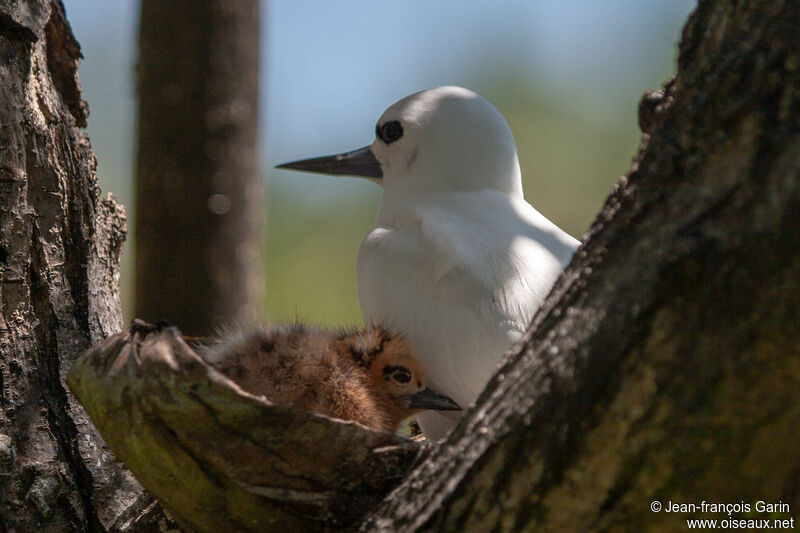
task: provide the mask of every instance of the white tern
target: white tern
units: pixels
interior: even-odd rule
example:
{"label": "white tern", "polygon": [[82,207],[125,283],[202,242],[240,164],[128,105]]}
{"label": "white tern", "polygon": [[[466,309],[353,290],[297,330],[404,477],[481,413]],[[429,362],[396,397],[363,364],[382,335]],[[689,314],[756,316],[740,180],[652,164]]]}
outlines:
{"label": "white tern", "polygon": [[[428,385],[466,407],[473,403],[501,362],[503,355],[521,335],[579,244],[524,200],[515,140],[503,115],[481,96],[465,88],[446,86],[415,93],[390,106],[378,120],[374,143],[353,152],[298,161],[279,166],[283,168],[370,178],[384,188],[374,227],[365,237],[358,251],[357,270],[358,296],[366,325],[387,327],[404,335],[415,347],[425,367]],[[417,417],[422,431],[431,440],[441,439],[454,427],[462,413],[425,412]]]}

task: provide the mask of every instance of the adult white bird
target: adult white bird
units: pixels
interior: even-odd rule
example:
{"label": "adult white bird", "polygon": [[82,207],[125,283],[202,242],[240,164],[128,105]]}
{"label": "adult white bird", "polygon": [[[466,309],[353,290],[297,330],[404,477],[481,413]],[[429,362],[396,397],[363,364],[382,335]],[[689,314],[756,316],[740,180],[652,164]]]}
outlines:
{"label": "adult white bird", "polygon": [[[294,162],[279,167],[306,171],[367,177],[384,187],[374,229],[367,234],[359,248],[357,266],[358,297],[367,326],[383,326],[402,333],[416,349],[424,365],[429,386],[466,407],[472,404],[497,368],[505,352],[520,337],[579,243],[524,201],[515,140],[503,115],[477,93],[460,87],[446,86],[415,93],[390,106],[379,119],[373,144],[352,152]],[[421,413],[417,420],[428,439],[440,440],[455,426],[460,413]]]}

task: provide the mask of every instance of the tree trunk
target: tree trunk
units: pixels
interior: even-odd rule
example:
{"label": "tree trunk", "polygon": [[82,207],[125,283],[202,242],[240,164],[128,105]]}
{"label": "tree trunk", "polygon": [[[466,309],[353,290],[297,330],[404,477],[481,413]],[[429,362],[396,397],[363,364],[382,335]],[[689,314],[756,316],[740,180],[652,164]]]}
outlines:
{"label": "tree trunk", "polygon": [[[800,16],[800,4],[776,0],[702,1],[683,32],[676,78],[642,100],[639,119],[646,133],[630,172],[612,192],[584,244],[534,320],[528,334],[448,440],[417,467],[360,525],[361,531],[674,531],[686,528],[687,517],[728,518],[727,512],[663,512],[668,503],[740,504],[733,518],[790,520],[788,513],[760,513],[754,502],[787,503],[795,514],[800,506],[800,221]],[[143,342],[139,357],[125,334],[86,355],[70,378],[87,402],[109,394],[112,403],[91,405],[96,412],[125,406],[123,387],[154,387],[165,392],[148,394],[146,408],[170,413],[168,427],[184,426],[172,408],[192,390],[204,390],[207,372],[196,370],[196,355],[155,347],[173,336]],[[220,460],[233,455],[225,446],[268,448],[270,454],[292,453],[294,433],[264,439],[259,416],[284,416],[219,389],[227,400],[214,403],[215,420],[236,419],[240,444],[205,437],[208,447],[191,446],[204,478],[235,481],[232,487],[271,486],[283,473],[308,472],[300,478],[331,498],[354,496],[339,487],[361,479],[328,479],[309,471],[304,456],[270,469],[242,482],[239,464]],[[347,522],[335,506],[297,522],[313,529],[334,529]],[[259,513],[277,503],[297,508],[305,493],[264,491]],[[302,455],[319,459],[327,456],[330,439],[318,438]],[[369,482],[386,487],[396,470],[372,469]],[[183,429],[158,445],[187,447]],[[272,530],[281,529],[279,514],[259,515],[259,531],[273,518]],[[348,454],[369,456],[370,448],[353,442]],[[132,374],[130,385],[119,381],[124,371]],[[193,414],[195,405],[180,408]]]}
{"label": "tree trunk", "polygon": [[136,226],[136,316],[153,321],[164,318],[181,325],[184,332],[196,335],[208,334],[220,321],[256,315],[261,303],[263,272],[260,253],[263,189],[257,169],[257,142],[259,58],[259,0],[234,0],[177,1],[143,0],[141,9],[139,79],[139,117]]}
{"label": "tree trunk", "polygon": [[81,99],[77,71],[81,51],[71,32],[60,2],[46,0],[0,1],[0,390],[0,531],[102,531],[140,492],[139,486],[107,450],[84,413],[64,387],[64,374],[79,353],[121,328],[118,282],[119,255],[125,235],[125,211],[111,195],[101,199],[95,172],[96,162],[87,137],[76,128],[86,127],[88,109]]}
{"label": "tree trunk", "polygon": [[[800,218],[800,4],[781,0],[702,0],[683,31],[676,78],[642,101],[640,119],[646,134],[629,174],[613,190],[584,244],[533,322],[530,331],[447,441],[424,461],[360,524],[361,531],[681,531],[699,512],[658,512],[658,505],[705,502],[752,506],[749,518],[790,519],[790,513],[756,513],[755,501],[785,502],[796,516],[800,497]],[[87,480],[86,471],[76,467],[72,420],[53,360],[75,331],[87,331],[70,346],[83,347],[105,329],[90,329],[98,309],[91,283],[63,265],[63,242],[84,247],[89,273],[115,265],[108,240],[96,231],[94,240],[81,240],[83,224],[99,224],[97,197],[87,194],[75,199],[85,210],[68,209],[61,187],[93,179],[86,151],[36,153],[58,124],[42,89],[49,86],[43,76],[45,13],[38,23],[7,16],[0,18],[0,43],[13,51],[1,56],[13,66],[0,88],[18,99],[2,110],[7,115],[32,106],[49,120],[42,131],[18,118],[3,121],[3,137],[24,147],[4,153],[3,186],[16,193],[3,196],[3,335],[14,335],[15,351],[1,376],[18,381],[3,401],[27,406],[27,432],[51,431],[54,450],[47,462],[13,470],[10,487],[15,488],[14,519],[52,510],[57,520],[82,527],[91,492],[60,487],[58,480]],[[212,478],[227,490],[242,489],[263,499],[258,511],[279,505],[292,508],[292,524],[330,530],[343,524],[340,506],[326,505],[340,497],[359,498],[358,482],[385,487],[413,462],[397,447],[398,459],[348,478],[330,458],[331,440],[317,432],[342,431],[351,444],[344,448],[350,457],[371,456],[377,437],[315,416],[283,413],[208,373],[172,330],[164,330],[159,338],[141,338],[142,352],[124,333],[86,354],[70,375],[71,383],[91,394],[82,400],[102,414],[103,405],[90,401],[107,394],[159,436],[167,447],[177,443],[189,453],[177,457],[205,488],[205,478],[233,470],[247,479]],[[244,468],[237,447],[273,451],[274,466],[257,460],[253,470]],[[164,384],[157,394],[124,395],[119,381],[127,371],[139,389]],[[290,484],[311,489],[271,490],[272,468]],[[24,436],[3,419],[3,428],[19,451]],[[68,117],[63,76],[57,76],[59,109]],[[202,412],[209,424],[187,425],[184,415]],[[21,377],[34,373],[39,388],[16,386]],[[155,420],[135,415],[140,406],[165,415]],[[314,424],[313,437],[296,444],[305,423]],[[282,422],[302,422],[281,441]],[[57,186],[26,187],[55,174]],[[53,294],[85,295],[83,300],[48,299]],[[49,467],[64,469],[65,477],[38,473]],[[28,81],[39,98],[20,97]],[[47,173],[53,160],[71,173]],[[266,515],[262,519],[274,530],[286,528]],[[105,372],[115,387],[97,388]],[[59,505],[41,506],[53,492]],[[15,316],[6,302],[23,302]],[[704,516],[723,520],[727,512],[710,512]],[[37,394],[25,404],[16,399],[22,394]],[[8,137],[23,126],[33,133]],[[305,516],[298,511],[303,503],[313,511]],[[25,212],[13,202],[32,202]],[[170,427],[189,428],[178,435]],[[158,476],[158,468],[141,474]]]}
{"label": "tree trunk", "polygon": [[757,500],[789,503],[791,514],[750,514],[750,518],[791,518],[800,508],[800,178],[800,3],[780,0],[702,0],[684,29],[679,49],[678,72],[661,93],[651,93],[642,102],[641,122],[648,132],[630,171],[612,192],[582,247],[536,318],[517,355],[511,357],[445,444],[411,474],[362,525],[361,531],[681,531],[691,517],[728,518],[727,512],[653,512],[671,502],[747,503],[754,512]]}

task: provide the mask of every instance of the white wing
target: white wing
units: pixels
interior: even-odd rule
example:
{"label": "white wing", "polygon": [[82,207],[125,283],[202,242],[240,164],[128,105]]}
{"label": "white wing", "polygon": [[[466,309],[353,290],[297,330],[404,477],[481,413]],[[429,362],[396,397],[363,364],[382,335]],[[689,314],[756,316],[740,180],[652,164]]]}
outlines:
{"label": "white wing", "polygon": [[[494,372],[504,353],[522,333],[578,244],[523,200],[494,191],[452,193],[426,199],[409,206],[390,226],[376,227],[364,239],[359,250],[357,278],[359,298],[366,323],[385,325],[407,336],[418,351],[425,366],[428,386],[452,398],[465,408],[473,402]],[[427,414],[419,419],[427,436],[437,438],[432,420],[440,420],[442,436],[453,424],[438,414]]]}

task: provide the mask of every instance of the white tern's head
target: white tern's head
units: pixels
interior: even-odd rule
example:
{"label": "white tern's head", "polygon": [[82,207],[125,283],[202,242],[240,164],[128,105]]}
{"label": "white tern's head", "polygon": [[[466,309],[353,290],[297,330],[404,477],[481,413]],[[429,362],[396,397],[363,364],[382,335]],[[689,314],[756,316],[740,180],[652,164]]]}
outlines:
{"label": "white tern's head", "polygon": [[412,94],[389,107],[380,118],[376,126],[376,137],[372,144],[351,152],[288,163],[277,167],[330,174],[365,177],[379,183],[390,195],[425,194],[441,192],[492,190],[522,196],[522,191],[516,147],[510,128],[501,113],[482,97],[467,89],[451,86],[444,86]]}

